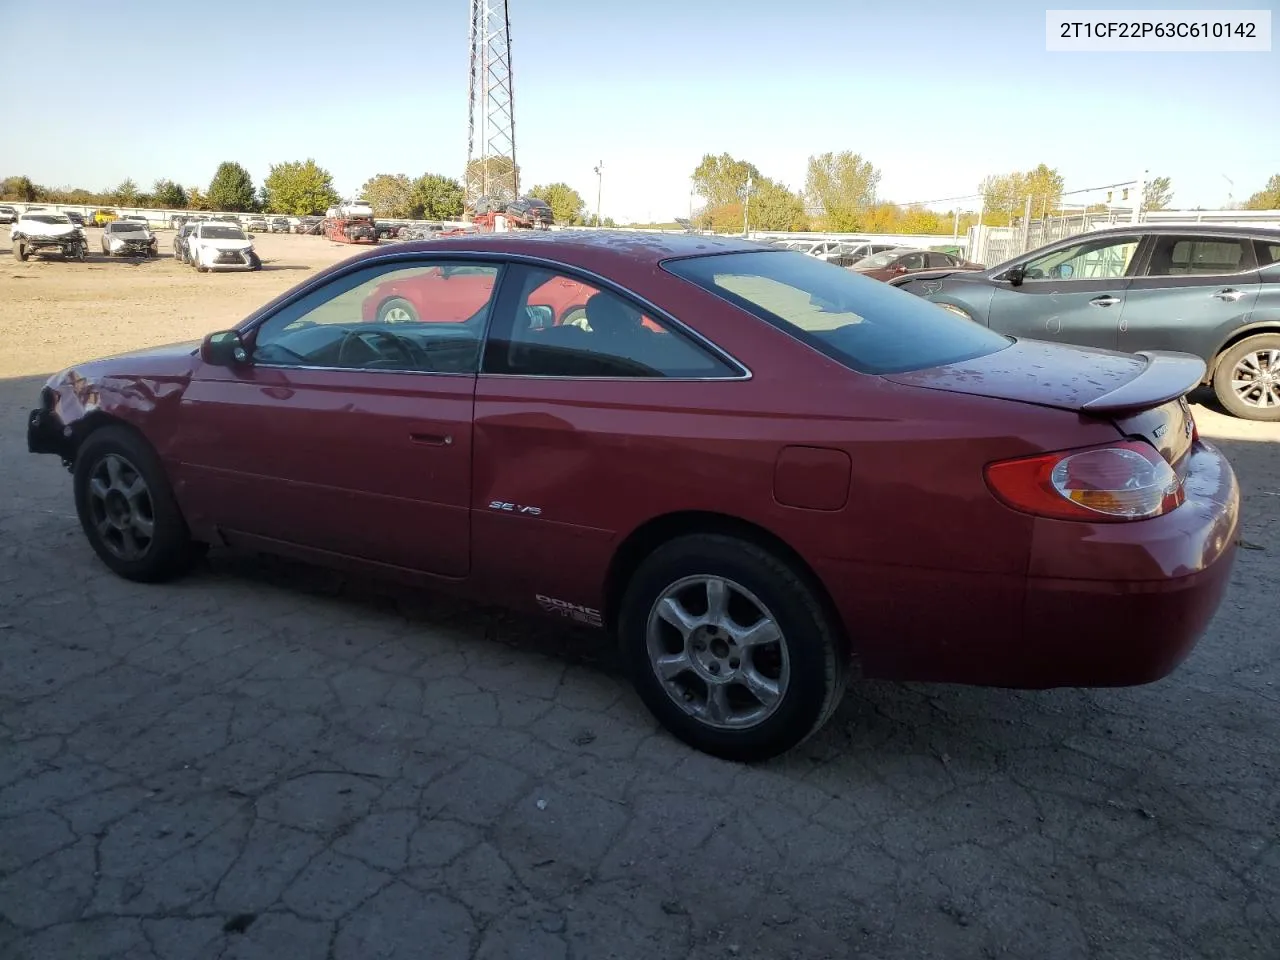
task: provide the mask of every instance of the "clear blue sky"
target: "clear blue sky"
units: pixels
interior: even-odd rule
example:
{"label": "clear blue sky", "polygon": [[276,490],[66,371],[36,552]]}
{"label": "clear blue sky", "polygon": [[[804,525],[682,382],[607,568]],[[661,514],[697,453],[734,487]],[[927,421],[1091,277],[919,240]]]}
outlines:
{"label": "clear blue sky", "polygon": [[[578,0],[511,0],[518,156],[524,185],[564,179],[595,204],[595,163],[604,160],[603,213],[621,220],[670,219],[689,210],[689,175],[703,153],[728,151],[793,187],[802,187],[807,155],[828,150],[855,149],[882,169],[881,196],[902,202],[972,193],[982,176],[1047,163],[1063,172],[1068,189],[1132,179],[1143,169],[1173,178],[1176,206],[1214,206],[1249,195],[1280,169],[1280,123],[1275,116],[1280,54],[1052,54],[1045,52],[1045,5],[1025,2],[852,3],[847,0],[652,0],[631,4]],[[49,3],[0,0],[6,93],[0,99],[0,175],[27,174],[40,183],[105,188],[130,176],[146,187],[159,176],[204,185],[221,159],[238,160],[261,182],[272,162],[314,157],[349,195],[375,172],[462,174],[466,150],[469,0],[384,0],[359,4],[326,0],[217,0],[216,4],[142,1]]]}

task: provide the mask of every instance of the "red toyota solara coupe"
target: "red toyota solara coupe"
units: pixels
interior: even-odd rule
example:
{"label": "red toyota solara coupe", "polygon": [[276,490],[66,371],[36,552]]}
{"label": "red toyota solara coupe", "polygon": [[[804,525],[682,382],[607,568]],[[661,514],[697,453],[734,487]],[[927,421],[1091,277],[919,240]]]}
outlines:
{"label": "red toyota solara coupe", "polygon": [[[854,668],[864,676],[1019,687],[1134,685],[1162,678],[1186,656],[1218,606],[1233,564],[1239,495],[1231,465],[1198,435],[1183,395],[1203,379],[1202,361],[1179,353],[1123,354],[1009,339],[911,295],[802,254],[716,237],[542,232],[438,240],[369,251],[326,270],[202,343],[168,347],[82,364],[50,378],[29,421],[29,450],[58,455],[73,474],[76,510],[94,551],[119,576],[153,582],[181,574],[209,543],[279,553],[422,584],[450,584],[472,596],[615,632],[644,702],[670,731],[704,751],[741,760],[773,756],[801,742],[829,718]],[[381,311],[392,290],[403,302]]]}

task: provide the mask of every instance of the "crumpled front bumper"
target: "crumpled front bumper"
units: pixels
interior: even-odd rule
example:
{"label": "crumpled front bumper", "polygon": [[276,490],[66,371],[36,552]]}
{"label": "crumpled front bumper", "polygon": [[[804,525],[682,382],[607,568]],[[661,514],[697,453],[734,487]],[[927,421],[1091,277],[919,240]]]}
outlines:
{"label": "crumpled front bumper", "polygon": [[56,454],[66,459],[69,450],[70,430],[65,426],[55,410],[55,398],[52,389],[45,387],[41,394],[42,406],[30,411],[27,424],[27,444],[29,453]]}

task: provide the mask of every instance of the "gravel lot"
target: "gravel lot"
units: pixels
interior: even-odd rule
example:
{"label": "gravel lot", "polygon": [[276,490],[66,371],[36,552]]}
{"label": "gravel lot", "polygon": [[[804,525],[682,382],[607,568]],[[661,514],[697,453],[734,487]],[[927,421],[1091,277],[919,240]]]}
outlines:
{"label": "gravel lot", "polygon": [[1267,958],[1280,957],[1280,598],[1274,564],[1280,549],[1280,428],[1243,424],[1198,406],[1202,433],[1222,438],[1245,488],[1243,543],[1228,600],[1191,660],[1167,680],[1140,689],[1033,693],[882,683],[859,684],[823,735],[782,761],[747,769],[690,752],[657,731],[599,640],[433,596],[414,595],[282,562],[219,553],[182,583],[152,588],[116,580],[93,558],[72,514],[70,479],[53,458],[26,455],[24,419],[46,374],[77,360],[195,336],[230,325],[266,298],[352,251],[317,237],[261,236],[262,273],[201,275],[170,261],[19,262],[0,251],[0,547],[0,956],[19,958],[518,958],[1075,958]]}

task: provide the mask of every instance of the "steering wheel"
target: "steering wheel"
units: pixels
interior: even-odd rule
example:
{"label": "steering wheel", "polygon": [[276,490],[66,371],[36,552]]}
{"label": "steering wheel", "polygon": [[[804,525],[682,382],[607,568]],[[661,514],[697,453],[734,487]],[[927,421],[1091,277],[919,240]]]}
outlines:
{"label": "steering wheel", "polygon": [[339,346],[337,362],[340,367],[344,364],[348,348],[353,342],[358,343],[377,360],[386,359],[381,351],[368,341],[372,339],[387,343],[395,350],[409,367],[424,370],[430,369],[429,359],[425,351],[410,341],[385,331],[373,329],[357,329],[346,332]]}

